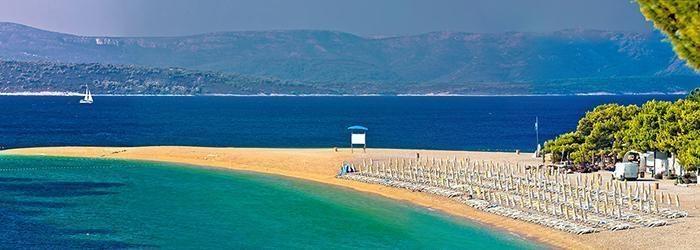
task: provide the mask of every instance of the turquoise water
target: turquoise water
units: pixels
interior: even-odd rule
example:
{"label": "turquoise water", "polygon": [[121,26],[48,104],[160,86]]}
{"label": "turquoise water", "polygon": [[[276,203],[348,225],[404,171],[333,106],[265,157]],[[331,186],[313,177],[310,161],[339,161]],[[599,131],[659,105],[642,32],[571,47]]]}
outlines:
{"label": "turquoise water", "polygon": [[73,158],[0,156],[0,248],[215,248],[316,248],[331,249],[354,248],[465,249],[517,249],[542,247],[511,235],[425,209],[371,195],[309,182],[265,175],[157,163]]}

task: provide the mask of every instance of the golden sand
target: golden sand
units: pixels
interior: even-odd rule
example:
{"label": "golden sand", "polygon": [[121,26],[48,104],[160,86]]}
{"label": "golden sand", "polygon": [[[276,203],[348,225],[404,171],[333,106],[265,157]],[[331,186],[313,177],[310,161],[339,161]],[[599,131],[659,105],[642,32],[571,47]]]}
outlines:
{"label": "golden sand", "polygon": [[[598,248],[663,248],[667,247],[690,248],[695,246],[691,240],[699,235],[697,230],[700,220],[693,218],[685,218],[683,222],[664,227],[635,229],[618,232],[605,232],[579,236],[533,224],[504,217],[477,210],[447,198],[407,190],[334,178],[343,161],[351,159],[355,156],[412,155],[420,151],[421,157],[440,156],[453,156],[468,157],[473,160],[483,160],[505,162],[535,162],[532,158],[525,154],[493,152],[439,151],[413,150],[372,149],[365,154],[356,151],[354,155],[347,149],[341,149],[337,152],[332,149],[270,149],[248,148],[219,148],[168,146],[156,147],[62,147],[17,149],[2,151],[3,154],[64,156],[156,161],[187,164],[257,172],[291,177],[349,188],[359,191],[376,194],[389,198],[408,202],[471,220],[558,248],[573,249]],[[700,202],[700,193],[693,187],[682,192],[682,199],[686,201],[683,207],[694,217],[698,214],[697,206]],[[667,183],[662,183],[662,189],[679,188]],[[682,239],[687,239],[686,243],[678,241]]]}

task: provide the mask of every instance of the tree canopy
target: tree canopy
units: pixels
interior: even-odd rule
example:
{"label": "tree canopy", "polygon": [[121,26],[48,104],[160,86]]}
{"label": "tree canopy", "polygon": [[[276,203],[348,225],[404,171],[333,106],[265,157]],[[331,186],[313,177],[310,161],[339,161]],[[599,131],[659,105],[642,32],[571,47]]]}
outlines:
{"label": "tree canopy", "polygon": [[674,153],[678,157],[679,163],[688,169],[694,169],[700,166],[700,90],[695,90],[686,98],[673,102],[652,100],[640,106],[632,105],[605,104],[597,107],[593,110],[586,113],[584,117],[580,120],[575,131],[563,134],[545,143],[544,151],[552,154],[553,160],[558,161],[563,155],[577,163],[583,163],[590,162],[593,157],[602,155],[619,158],[629,150],[646,151],[658,151]]}
{"label": "tree canopy", "polygon": [[[673,102],[651,100],[640,107],[635,105],[623,106],[615,104],[602,105],[589,112],[579,121],[576,131],[563,134],[545,143],[544,151],[551,154],[556,162],[563,154],[578,163],[590,162],[595,155],[604,155],[618,157],[630,150],[645,151],[651,150],[668,152],[676,154],[681,165],[690,170],[700,167],[700,88],[694,90],[684,99]],[[643,15],[654,23],[655,27],[667,35],[676,53],[694,69],[700,71],[700,0],[637,0]]]}
{"label": "tree canopy", "polygon": [[676,53],[683,59],[687,61],[689,65],[699,71],[700,69],[700,1],[696,0],[637,0],[641,11],[647,20],[651,20],[656,28],[660,30],[668,36]]}

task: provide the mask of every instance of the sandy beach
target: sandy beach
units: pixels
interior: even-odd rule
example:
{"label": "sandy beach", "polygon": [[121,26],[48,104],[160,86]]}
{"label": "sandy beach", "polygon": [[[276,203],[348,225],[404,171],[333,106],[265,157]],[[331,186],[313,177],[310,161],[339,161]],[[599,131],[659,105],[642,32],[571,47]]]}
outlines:
{"label": "sandy beach", "polygon": [[220,148],[167,146],[154,147],[62,147],[17,149],[2,151],[0,154],[84,157],[154,161],[187,164],[256,172],[291,177],[344,187],[393,199],[408,202],[456,216],[467,218],[474,221],[558,248],[573,249],[599,248],[608,249],[635,248],[671,248],[691,249],[696,246],[692,240],[698,234],[694,231],[700,224],[698,217],[700,201],[700,194],[697,187],[678,187],[669,182],[661,182],[660,190],[678,193],[682,201],[682,207],[691,215],[668,226],[653,228],[639,228],[617,232],[607,231],[585,235],[574,235],[545,227],[480,211],[446,198],[419,192],[334,178],[343,161],[359,157],[388,156],[396,155],[415,156],[417,152],[423,157],[467,157],[473,160],[515,163],[537,163],[536,159],[531,158],[529,154],[490,152],[371,149],[366,153],[356,152],[352,155],[349,149],[301,149]]}

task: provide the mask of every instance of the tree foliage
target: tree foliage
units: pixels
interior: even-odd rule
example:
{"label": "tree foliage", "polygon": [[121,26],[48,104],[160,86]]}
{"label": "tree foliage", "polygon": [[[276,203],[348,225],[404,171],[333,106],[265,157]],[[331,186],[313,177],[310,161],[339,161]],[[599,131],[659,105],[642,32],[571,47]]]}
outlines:
{"label": "tree foliage", "polygon": [[552,160],[557,161],[561,160],[563,157],[568,156],[571,158],[571,153],[577,154],[580,152],[580,148],[583,141],[583,137],[579,133],[575,132],[570,132],[558,136],[555,140],[552,140],[545,142],[544,151],[552,154]]}
{"label": "tree foliage", "polygon": [[700,1],[694,0],[637,0],[641,11],[645,17],[653,22],[655,27],[667,35],[679,57],[687,61],[689,65],[697,70],[700,70]]}
{"label": "tree foliage", "polygon": [[562,154],[578,163],[590,162],[594,156],[607,156],[618,159],[626,152],[630,150],[645,151],[653,150],[674,153],[682,165],[689,169],[700,167],[700,103],[700,90],[695,90],[684,99],[673,102],[651,100],[640,107],[635,105],[622,106],[615,104],[607,104],[596,107],[594,110],[587,112],[579,122],[576,131],[563,134],[552,140],[546,142],[544,151],[552,154],[554,161],[559,160]]}
{"label": "tree foliage", "polygon": [[553,154],[553,160],[559,160],[562,154],[567,155],[573,160],[578,163],[587,162],[595,155],[606,155],[619,156],[624,153],[623,140],[625,136],[622,132],[626,131],[630,121],[639,111],[639,107],[633,105],[627,106],[623,106],[616,104],[606,104],[597,107],[593,110],[586,113],[584,117],[579,121],[576,131],[564,134],[551,141],[545,142],[545,151]]}
{"label": "tree foliage", "polygon": [[690,93],[686,99],[689,100],[693,101],[700,102],[700,88],[697,88],[690,92]]}

